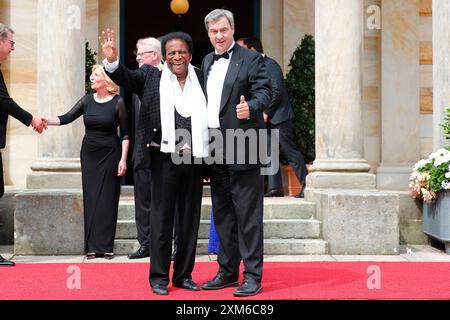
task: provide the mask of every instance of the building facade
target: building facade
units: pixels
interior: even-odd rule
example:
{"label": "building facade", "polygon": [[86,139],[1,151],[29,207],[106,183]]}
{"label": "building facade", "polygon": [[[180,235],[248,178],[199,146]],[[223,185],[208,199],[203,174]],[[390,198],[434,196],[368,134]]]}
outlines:
{"label": "building facade", "polygon": [[[392,193],[399,196],[400,237],[405,242],[424,242],[420,230],[420,211],[408,197],[408,179],[414,163],[445,143],[440,125],[446,107],[450,106],[450,1],[443,0],[261,0],[259,4],[260,12],[260,35],[267,54],[277,60],[287,72],[290,57],[306,33],[316,37],[316,142],[317,154],[308,183],[308,198],[320,202],[315,191],[328,189],[351,190],[367,190]],[[84,93],[84,46],[86,39],[98,53],[98,33],[108,27],[120,30],[123,3],[119,0],[0,0],[0,21],[15,29],[16,50],[2,68],[11,96],[22,106],[34,114],[51,115],[64,114]],[[48,188],[76,188],[80,186],[79,152],[84,129],[80,119],[76,124],[55,130],[51,128],[40,137],[13,120],[9,122],[7,148],[3,151],[5,182],[12,186],[31,189]],[[198,23],[203,25],[203,17],[198,17]]]}

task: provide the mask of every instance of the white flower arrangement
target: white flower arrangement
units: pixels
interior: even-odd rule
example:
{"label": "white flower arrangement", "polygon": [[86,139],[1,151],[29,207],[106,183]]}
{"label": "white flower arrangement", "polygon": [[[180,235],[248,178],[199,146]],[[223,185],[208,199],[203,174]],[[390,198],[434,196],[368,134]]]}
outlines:
{"label": "white flower arrangement", "polygon": [[446,149],[440,149],[433,153],[426,159],[418,161],[413,168],[413,171],[410,177],[410,182],[409,186],[413,197],[417,199],[421,199],[426,202],[431,202],[437,199],[439,193],[445,190],[450,190],[450,147]]}

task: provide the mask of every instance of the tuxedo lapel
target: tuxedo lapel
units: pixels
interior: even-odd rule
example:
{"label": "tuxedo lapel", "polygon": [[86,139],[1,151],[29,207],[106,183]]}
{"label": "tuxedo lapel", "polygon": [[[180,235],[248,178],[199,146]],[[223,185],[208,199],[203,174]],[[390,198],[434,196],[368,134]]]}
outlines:
{"label": "tuxedo lapel", "polygon": [[205,90],[206,88],[206,84],[208,77],[210,69],[214,61],[213,58],[213,54],[211,53],[205,57],[205,59],[203,71],[203,75],[205,86]]}
{"label": "tuxedo lapel", "polygon": [[221,100],[220,111],[224,108],[228,101],[230,97],[231,91],[235,82],[237,78],[238,73],[242,65],[243,61],[240,55],[240,51],[236,43],[227,72],[224,82]]}

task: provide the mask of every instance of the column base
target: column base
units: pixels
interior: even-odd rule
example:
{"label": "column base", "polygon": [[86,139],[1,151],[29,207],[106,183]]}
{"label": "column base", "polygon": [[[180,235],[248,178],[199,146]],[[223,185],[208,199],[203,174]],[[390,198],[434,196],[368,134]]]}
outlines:
{"label": "column base", "polygon": [[307,188],[318,189],[376,189],[376,176],[373,174],[365,173],[361,173],[325,172],[313,172],[307,175]]}
{"label": "column base", "polygon": [[83,208],[83,200],[81,191],[73,191],[41,190],[39,191],[31,191],[22,193],[16,196],[15,226],[14,235],[14,255],[79,255],[84,253],[84,231]]}
{"label": "column base", "polygon": [[381,164],[377,171],[377,185],[380,190],[394,190],[405,191],[409,190],[409,180],[414,164],[391,165],[387,165]]}
{"label": "column base", "polygon": [[31,167],[33,172],[27,176],[27,189],[82,189],[81,168],[79,159],[59,159],[57,160],[37,160]]}

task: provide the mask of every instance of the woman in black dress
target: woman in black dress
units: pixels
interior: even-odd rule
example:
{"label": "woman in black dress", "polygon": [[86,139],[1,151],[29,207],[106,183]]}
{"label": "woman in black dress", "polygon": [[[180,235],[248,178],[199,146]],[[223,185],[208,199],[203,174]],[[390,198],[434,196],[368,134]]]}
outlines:
{"label": "woman in black dress", "polygon": [[[127,169],[127,157],[129,145],[128,118],[126,107],[121,97],[117,95],[119,89],[105,73],[102,65],[93,66],[91,77],[91,86],[97,93],[85,95],[69,112],[61,116],[46,118],[47,124],[57,126],[71,123],[82,115],[85,127],[85,133],[80,154],[82,177],[84,212],[85,240],[85,248],[88,260],[99,256],[110,260],[114,256],[113,249],[117,221],[118,205],[120,193],[120,176],[124,175]],[[122,138],[121,144],[117,130],[119,126]]]}

